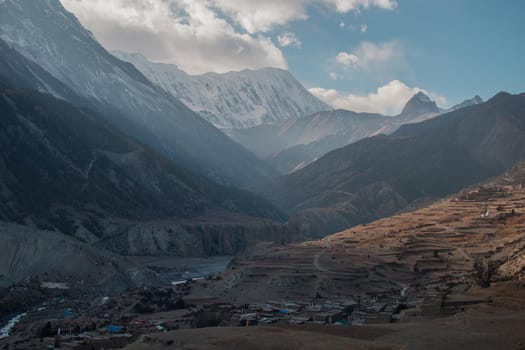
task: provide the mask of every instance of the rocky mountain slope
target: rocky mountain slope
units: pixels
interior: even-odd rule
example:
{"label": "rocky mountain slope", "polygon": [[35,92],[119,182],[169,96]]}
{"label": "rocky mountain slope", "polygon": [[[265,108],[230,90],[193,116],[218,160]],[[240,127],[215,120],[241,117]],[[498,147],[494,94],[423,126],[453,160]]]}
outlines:
{"label": "rocky mountain slope", "polygon": [[422,93],[418,93],[408,101],[402,113],[392,117],[368,113],[359,113],[343,110],[328,111],[316,113],[312,115],[297,119],[290,119],[271,125],[266,125],[240,130],[234,130],[232,134],[234,139],[268,162],[282,173],[289,173],[304,167],[332,150],[342,147],[362,139],[381,134],[389,134],[398,129],[401,125],[418,122],[437,116],[440,112],[434,101]]}
{"label": "rocky mountain slope", "polygon": [[85,107],[89,106],[94,107],[88,100],[81,97],[70,89],[64,84],[55,78],[48,72],[37,64],[27,59],[21,54],[12,48],[4,41],[0,38],[0,75],[3,79],[3,83],[16,88],[38,91],[43,91],[64,100],[70,101],[76,105]]}
{"label": "rocky mountain slope", "polygon": [[258,241],[287,242],[304,240],[299,231],[292,231],[287,226],[271,220],[264,220],[247,217],[236,217],[229,214],[227,220],[218,220],[214,218],[205,217],[188,220],[167,220],[144,222],[129,225],[126,230],[118,231],[103,238],[94,244],[101,247],[126,256],[201,256],[234,255],[252,246]]}
{"label": "rocky mountain slope", "polygon": [[248,70],[223,74],[209,73],[201,75],[189,75],[173,65],[149,62],[143,55],[117,51],[112,53],[123,60],[131,63],[150,80],[177,98],[191,109],[196,112],[219,129],[239,129],[278,122],[289,118],[294,119],[321,111],[332,110],[329,106],[312,95],[288,72],[280,69],[267,68],[256,70]]}
{"label": "rocky mountain slope", "polygon": [[275,219],[283,218],[277,209],[250,193],[217,185],[205,178],[190,173],[158,154],[139,144],[110,126],[96,113],[76,108],[68,103],[42,94],[10,89],[4,86],[0,88],[1,133],[0,142],[3,151],[0,157],[0,179],[2,199],[0,206],[1,218],[22,222],[30,218],[43,225],[50,224],[61,229],[64,233],[78,225],[71,217],[87,222],[93,227],[97,227],[97,220],[92,218],[106,213],[134,220],[143,220],[167,217],[192,217],[219,210]]}
{"label": "rocky mountain slope", "polygon": [[[90,32],[83,28],[75,17],[64,9],[58,0],[5,0],[0,3],[0,38],[28,59],[37,64],[82,98],[89,100],[108,121],[127,134],[134,137],[193,171],[203,174],[222,183],[244,186],[273,174],[272,170],[250,153],[231,140],[176,99],[146,79],[135,67],[112,56],[98,43]],[[39,86],[41,91],[51,93],[58,97],[67,98],[53,87],[42,82]]]}
{"label": "rocky mountain slope", "polygon": [[402,124],[418,122],[429,119],[439,114],[440,110],[434,101],[431,100],[427,95],[422,92],[417,92],[407,103],[399,116]]}
{"label": "rocky mountain slope", "polygon": [[517,161],[525,158],[525,94],[515,95],[500,93],[486,103],[461,109],[421,123],[406,125],[389,136],[382,135],[366,139],[329,153],[303,169],[275,181],[262,191],[282,207],[295,214],[295,219],[290,219],[311,233],[321,235],[392,214],[419,201],[442,197],[471,184],[500,173]]}
{"label": "rocky mountain slope", "polygon": [[2,241],[0,248],[0,276],[4,276],[12,282],[17,282],[28,277],[38,276],[46,281],[62,281],[66,283],[70,281],[76,282],[83,280],[84,286],[77,286],[71,285],[70,287],[80,287],[85,291],[102,288],[107,292],[112,292],[135,286],[139,286],[144,284],[153,285],[157,283],[155,274],[118,255],[99,248],[92,247],[73,238],[57,232],[43,231],[11,223],[0,222],[0,237]]}

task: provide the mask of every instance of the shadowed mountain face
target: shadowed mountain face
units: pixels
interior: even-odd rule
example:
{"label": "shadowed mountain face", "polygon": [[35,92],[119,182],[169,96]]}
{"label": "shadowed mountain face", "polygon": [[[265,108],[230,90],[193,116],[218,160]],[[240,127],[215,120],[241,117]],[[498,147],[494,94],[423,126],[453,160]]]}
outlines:
{"label": "shadowed mountain face", "polygon": [[[243,186],[275,174],[271,169],[249,152],[234,142],[179,101],[149,81],[130,64],[119,60],[107,52],[95,39],[90,32],[83,28],[75,17],[64,9],[58,0],[8,0],[0,2],[0,38],[30,61],[34,62],[79,96],[88,101],[111,123],[127,134],[139,140],[193,171],[203,174],[221,183]],[[69,99],[61,90],[40,81],[32,81],[37,83],[39,90],[62,98]]]}
{"label": "shadowed mountain face", "polygon": [[391,214],[419,201],[442,197],[466,186],[502,172],[517,161],[525,158],[525,95],[512,95],[501,93],[486,103],[458,110],[419,124],[406,125],[390,136],[379,136],[363,140],[330,153],[303,169],[273,182],[266,190],[267,195],[283,208],[295,213],[292,221],[304,226],[311,233],[322,235]]}
{"label": "shadowed mountain face", "polygon": [[102,117],[88,110],[79,109],[63,101],[42,94],[10,89],[4,85],[0,90],[0,146],[3,151],[0,157],[0,218],[7,221],[32,222],[42,228],[55,228],[65,233],[73,233],[81,225],[95,234],[105,231],[98,227],[107,216],[138,221],[167,217],[191,218],[215,211],[226,211],[273,219],[282,219],[282,214],[271,205],[253,195],[246,192],[217,185],[203,177],[194,175],[179,167],[171,161],[141,145],[110,126]]}
{"label": "shadowed mountain face", "polygon": [[259,126],[242,130],[232,130],[232,137],[247,148],[265,160],[282,173],[290,173],[304,167],[332,150],[342,147],[365,138],[382,134],[389,134],[398,129],[401,125],[423,121],[437,116],[440,112],[435,103],[429,97],[422,93],[418,93],[408,101],[402,113],[393,117],[370,113],[359,113],[343,110],[327,111],[296,119],[289,119],[275,124]]}

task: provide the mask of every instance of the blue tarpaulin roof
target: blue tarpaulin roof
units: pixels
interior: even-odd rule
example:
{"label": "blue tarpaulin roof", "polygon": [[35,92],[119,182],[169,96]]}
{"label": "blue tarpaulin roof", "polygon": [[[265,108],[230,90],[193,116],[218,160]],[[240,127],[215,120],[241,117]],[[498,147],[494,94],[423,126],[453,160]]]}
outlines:
{"label": "blue tarpaulin roof", "polygon": [[73,318],[74,316],[74,311],[70,308],[68,308],[64,310],[63,315],[64,318]]}
{"label": "blue tarpaulin roof", "polygon": [[107,331],[111,333],[118,333],[122,332],[123,328],[122,326],[114,325],[108,325],[106,328]]}

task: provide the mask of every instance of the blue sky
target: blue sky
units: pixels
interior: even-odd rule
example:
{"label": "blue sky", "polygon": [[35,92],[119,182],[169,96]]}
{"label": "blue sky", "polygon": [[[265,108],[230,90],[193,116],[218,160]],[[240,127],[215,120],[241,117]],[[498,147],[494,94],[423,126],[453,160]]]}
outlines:
{"label": "blue sky", "polygon": [[[284,52],[288,60],[290,71],[311,87],[318,86],[357,93],[369,92],[393,79],[398,79],[410,86],[420,86],[445,96],[452,103],[478,94],[486,99],[502,90],[516,93],[525,91],[525,1],[488,1],[460,0],[450,1],[400,0],[395,11],[386,11],[375,8],[356,14],[351,13],[338,18],[332,14],[314,13],[310,21],[296,23],[292,28],[302,42],[301,49],[285,48]],[[382,62],[384,71],[374,72],[348,72],[347,77],[335,81],[329,78],[330,71],[334,69],[328,62],[341,51],[353,52],[363,41],[378,43],[395,41],[399,43],[398,49],[403,51],[404,58],[399,62]],[[362,33],[359,28],[362,24],[367,26],[366,32]],[[343,29],[338,26],[341,19],[346,24]]]}
{"label": "blue sky", "polygon": [[523,45],[525,1],[519,0],[494,1],[482,0],[295,0],[141,0],[61,0],[107,48],[138,52],[155,61],[172,63],[193,75],[209,71],[222,72],[271,66],[288,69],[314,94],[336,107],[362,111],[374,111],[390,114],[397,113],[409,97],[417,91],[425,91],[440,104],[446,107],[478,94],[486,99],[502,90],[515,93],[525,91],[524,45]]}

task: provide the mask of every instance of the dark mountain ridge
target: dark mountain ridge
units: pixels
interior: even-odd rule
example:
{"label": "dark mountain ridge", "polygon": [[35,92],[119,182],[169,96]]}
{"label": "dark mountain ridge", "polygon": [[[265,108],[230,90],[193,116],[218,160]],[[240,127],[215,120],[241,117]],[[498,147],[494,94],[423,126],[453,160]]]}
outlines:
{"label": "dark mountain ridge", "polygon": [[443,197],[469,185],[498,174],[525,157],[525,96],[500,93],[485,103],[460,109],[424,122],[402,126],[399,130],[388,136],[382,135],[365,139],[329,153],[303,169],[278,179],[262,190],[276,203],[293,214],[291,221],[316,230],[315,234],[322,235],[392,214],[418,202]]}

